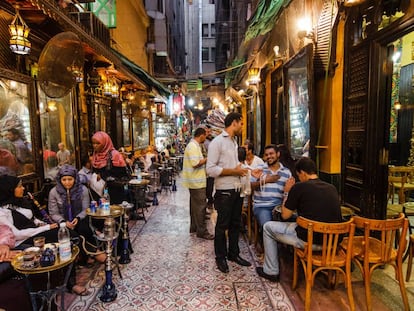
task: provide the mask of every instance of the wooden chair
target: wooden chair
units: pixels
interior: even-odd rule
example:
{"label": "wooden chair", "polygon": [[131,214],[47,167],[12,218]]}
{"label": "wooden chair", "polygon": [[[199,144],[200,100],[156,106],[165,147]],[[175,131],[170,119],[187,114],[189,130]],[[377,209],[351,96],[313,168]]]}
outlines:
{"label": "wooden chair", "polygon": [[[370,285],[372,274],[376,268],[381,267],[386,264],[390,264],[394,267],[396,280],[398,281],[405,310],[410,310],[403,277],[402,266],[402,259],[406,246],[406,238],[408,226],[408,221],[403,213],[400,213],[397,219],[388,219],[384,220],[370,219],[358,216],[353,217],[355,226],[364,230],[364,236],[354,236],[353,247],[353,261],[360,269],[364,280],[367,308],[368,311],[372,310],[371,295]],[[347,243],[348,238],[343,240],[342,245],[344,249],[349,249]]]}
{"label": "wooden chair", "polygon": [[243,203],[242,210],[242,214],[243,218],[245,221],[244,225],[246,226],[247,234],[247,236],[249,243],[250,244],[252,240],[252,196],[250,195],[244,200],[247,200],[247,202],[244,201]]}
{"label": "wooden chair", "polygon": [[414,191],[414,183],[411,183],[414,177],[414,167],[406,166],[390,166],[388,170],[388,185],[389,183],[388,192],[388,200],[391,200],[392,205],[394,202],[394,197],[396,192],[398,192],[398,203],[402,204],[408,201],[410,191]]}
{"label": "wooden chair", "polygon": [[[353,242],[355,227],[352,220],[341,223],[326,223],[310,220],[303,217],[297,217],[297,225],[308,230],[307,240],[304,249],[294,248],[294,264],[292,288],[295,289],[297,285],[298,265],[298,258],[303,267],[306,283],[305,306],[306,311],[310,310],[311,304],[311,289],[313,285],[316,274],[321,271],[328,270],[329,283],[331,286],[336,285],[338,279],[335,272],[339,271],[344,275],[345,283],[349,300],[350,309],[355,311],[351,280],[351,266]],[[321,233],[323,236],[323,243],[320,251],[314,251],[312,247],[314,233]],[[340,247],[340,239],[343,234],[348,234],[349,238],[347,244],[348,253]]]}
{"label": "wooden chair", "polygon": [[405,193],[404,189],[405,185],[407,182],[407,177],[405,176],[397,176],[389,175],[388,178],[388,202],[391,201],[391,204],[394,204],[395,193],[397,192],[398,194],[398,203],[401,204],[405,203]]}
{"label": "wooden chair", "polygon": [[413,259],[414,255],[414,234],[411,234],[410,237],[409,247],[408,251],[409,257],[407,265],[406,283],[407,282],[411,281],[410,280],[412,268]]}

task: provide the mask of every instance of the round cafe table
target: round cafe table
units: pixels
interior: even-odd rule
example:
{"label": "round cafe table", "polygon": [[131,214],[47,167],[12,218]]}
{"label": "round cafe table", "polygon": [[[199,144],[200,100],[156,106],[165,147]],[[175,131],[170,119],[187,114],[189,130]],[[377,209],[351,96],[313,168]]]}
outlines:
{"label": "round cafe table", "polygon": [[[141,177],[146,179],[150,177],[151,174],[146,172],[141,172]],[[135,174],[131,174],[132,180],[137,178],[137,175]]]}
{"label": "round cafe table", "polygon": [[128,187],[133,195],[134,203],[133,215],[131,215],[132,219],[134,219],[136,215],[137,216],[141,216],[144,221],[146,222],[145,214],[144,213],[144,209],[146,205],[146,193],[147,187],[151,180],[147,179],[141,179],[143,180],[139,181],[136,179],[131,179],[128,184]]}
{"label": "round cafe table", "polygon": [[[57,295],[60,294],[61,310],[65,310],[64,305],[64,296],[69,278],[73,267],[74,262],[79,254],[79,248],[76,246],[72,246],[72,255],[70,259],[66,261],[60,261],[59,255],[56,256],[56,260],[53,265],[45,267],[40,266],[29,268],[24,267],[23,262],[23,253],[19,254],[12,260],[11,264],[15,270],[25,276],[26,285],[29,291],[33,310],[43,310],[43,305],[46,301],[47,305],[47,310],[51,311],[51,305]],[[36,290],[33,288],[30,277],[34,275],[40,275],[45,273],[47,277],[46,289]],[[60,270],[67,267],[63,282],[57,285],[52,285],[52,281],[56,281],[55,277],[51,278],[52,272]],[[42,301],[42,305],[38,308],[36,300],[36,297],[40,297]]]}

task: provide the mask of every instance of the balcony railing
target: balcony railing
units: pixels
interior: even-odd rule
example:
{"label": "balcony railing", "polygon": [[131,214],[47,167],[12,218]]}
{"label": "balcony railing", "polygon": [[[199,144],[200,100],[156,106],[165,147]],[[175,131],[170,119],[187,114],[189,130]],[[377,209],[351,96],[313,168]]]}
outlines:
{"label": "balcony railing", "polygon": [[94,37],[98,39],[103,43],[108,46],[110,46],[110,32],[107,26],[102,22],[91,12],[69,12],[70,16],[76,21],[80,24],[84,26]]}

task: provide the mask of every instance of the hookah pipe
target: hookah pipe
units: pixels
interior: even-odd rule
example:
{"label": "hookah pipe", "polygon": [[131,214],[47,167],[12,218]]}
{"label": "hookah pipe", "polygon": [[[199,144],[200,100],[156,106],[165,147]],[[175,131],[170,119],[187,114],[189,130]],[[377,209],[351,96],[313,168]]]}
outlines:
{"label": "hookah pipe", "polygon": [[119,263],[123,264],[127,264],[131,262],[130,256],[129,245],[128,220],[129,222],[129,210],[130,210],[132,206],[131,206],[126,202],[122,202],[123,212],[124,210],[123,217],[123,225],[122,232],[123,230],[122,241],[122,252],[120,258]]}
{"label": "hookah pipe", "polygon": [[67,196],[68,212],[68,217],[70,222],[72,222],[73,218],[72,211],[72,207],[70,197],[70,189],[66,189],[67,191]]}
{"label": "hookah pipe", "polygon": [[54,222],[49,215],[46,210],[46,206],[41,206],[40,204],[35,198],[32,193],[28,192],[27,191],[28,198],[33,201],[34,205],[37,207],[43,218],[43,222],[44,221],[49,224],[55,223]]}

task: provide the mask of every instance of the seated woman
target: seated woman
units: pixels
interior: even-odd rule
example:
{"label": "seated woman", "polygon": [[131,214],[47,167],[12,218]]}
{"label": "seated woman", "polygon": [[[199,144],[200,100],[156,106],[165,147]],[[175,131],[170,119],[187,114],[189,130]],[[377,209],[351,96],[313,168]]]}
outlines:
{"label": "seated woman", "polygon": [[0,223],[9,226],[12,230],[15,237],[15,246],[22,244],[32,244],[34,236],[46,236],[46,243],[56,242],[57,240],[58,224],[46,224],[42,221],[34,217],[30,204],[30,202],[23,197],[24,189],[20,179],[14,176],[4,175],[0,177]]}
{"label": "seated woman", "polygon": [[[49,191],[48,205],[49,213],[52,219],[57,223],[66,222],[66,226],[70,229],[76,232],[85,239],[86,243],[85,242],[86,253],[94,253],[97,248],[95,239],[87,218],[86,217],[86,210],[89,206],[90,202],[90,197],[87,187],[82,184],[76,168],[71,165],[65,164],[59,169],[56,179],[56,186]],[[100,262],[105,262],[106,254],[98,254],[95,259]],[[85,261],[87,256],[84,249],[81,246],[81,252]]]}
{"label": "seated woman", "polygon": [[[0,223],[9,227],[13,233],[15,241],[15,247],[22,245],[33,245],[33,238],[39,236],[44,236],[47,243],[56,243],[58,235],[58,223],[48,224],[34,217],[29,201],[23,197],[24,189],[20,179],[14,176],[2,175],[0,178]],[[72,269],[72,273],[68,283],[68,289],[72,292],[79,295],[84,295],[88,294],[85,287],[75,284],[75,269]],[[74,237],[79,236],[75,232],[70,230],[71,236]]]}
{"label": "seated woman", "polygon": [[93,171],[106,181],[109,192],[111,203],[119,204],[123,201],[127,201],[127,195],[124,189],[124,183],[129,181],[130,177],[127,172],[126,167],[126,163],[122,155],[114,147],[111,138],[107,133],[98,130],[92,137],[92,144],[94,151],[92,157],[92,165]]}

